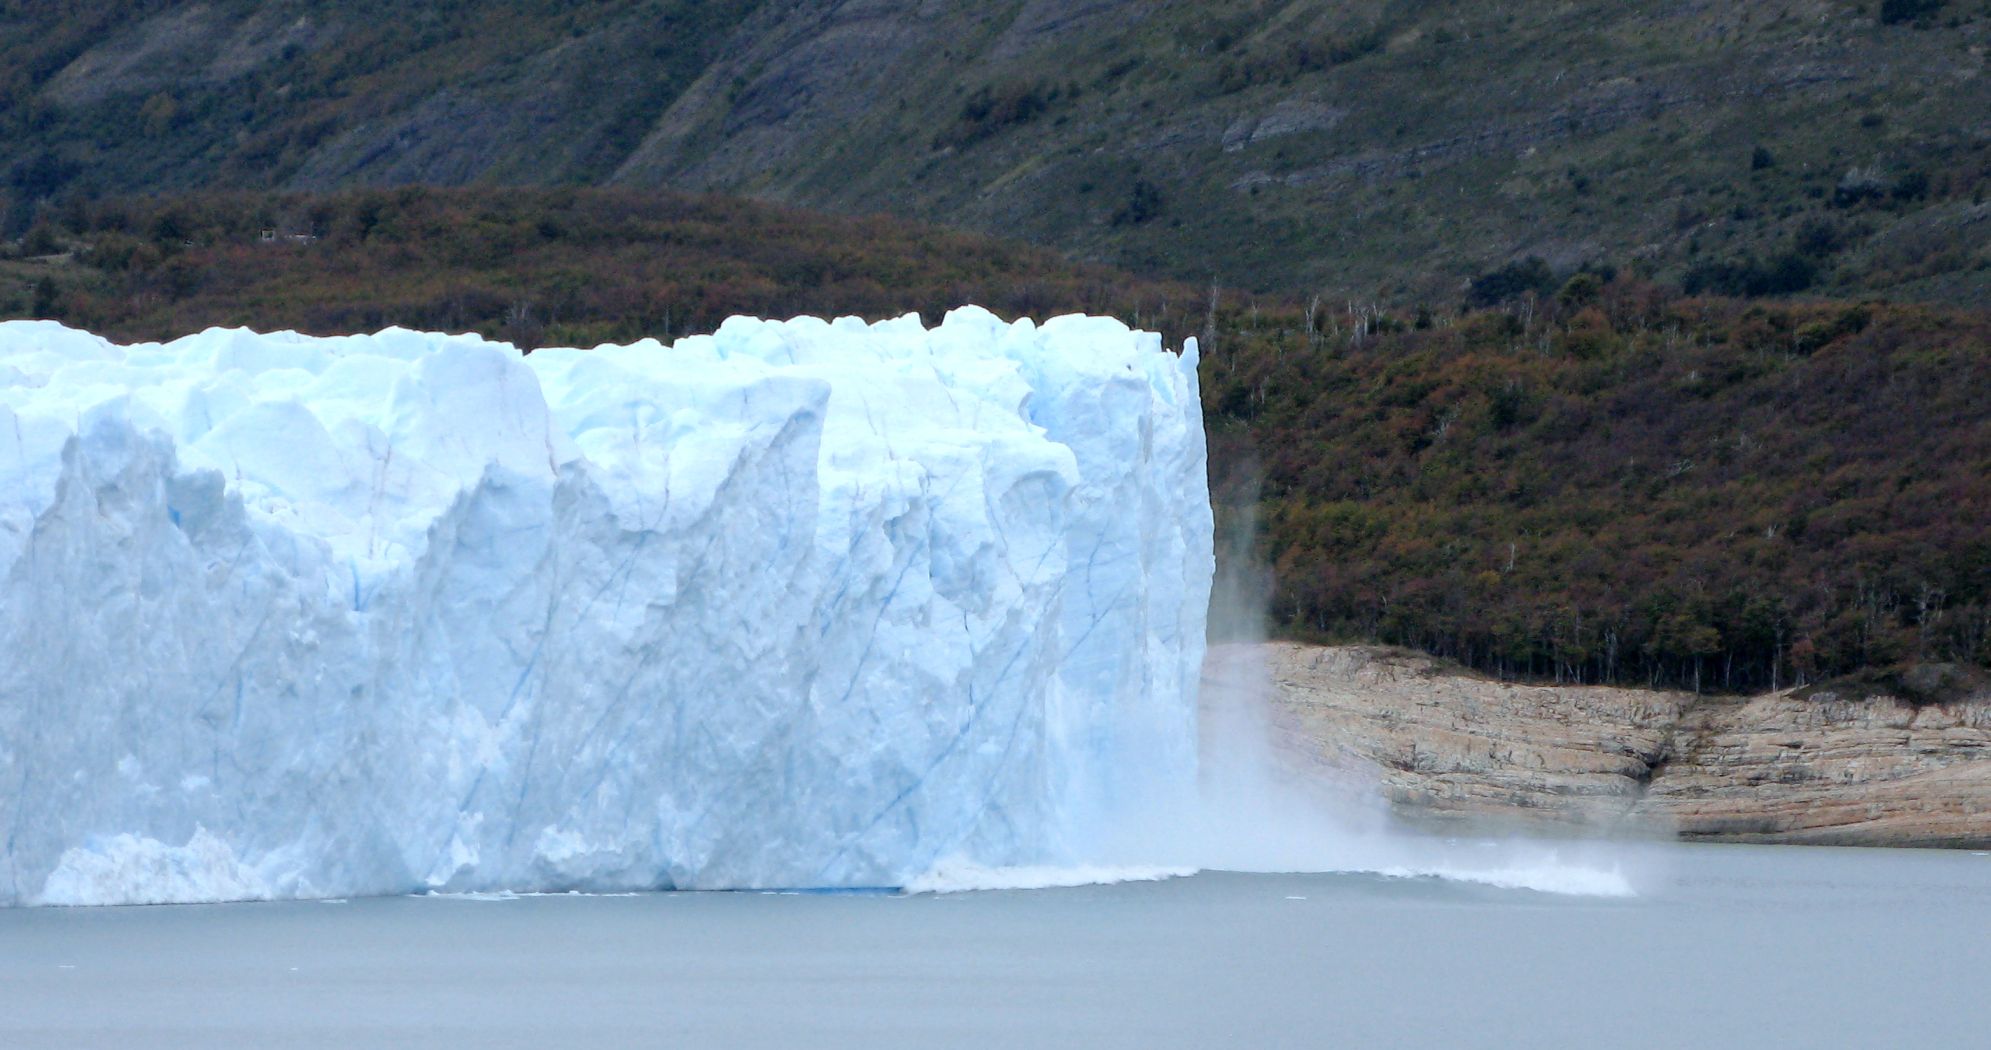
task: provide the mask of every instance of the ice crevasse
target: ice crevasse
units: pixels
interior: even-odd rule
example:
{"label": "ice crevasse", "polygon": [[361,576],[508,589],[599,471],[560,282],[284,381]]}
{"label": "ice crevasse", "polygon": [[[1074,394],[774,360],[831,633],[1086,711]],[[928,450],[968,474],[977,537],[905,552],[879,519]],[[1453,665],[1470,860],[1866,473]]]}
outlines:
{"label": "ice crevasse", "polygon": [[1195,773],[1195,693],[1213,559],[1194,342],[1178,355],[1114,320],[1078,316],[1011,324],[969,307],[940,323],[731,319],[708,337],[528,354],[477,338],[394,330],[335,339],[218,329],[163,344],[120,345],[49,322],[0,322],[0,904],[161,902],[447,891],[905,885],[941,860],[991,866],[1080,862],[1129,812],[1190,788]]}

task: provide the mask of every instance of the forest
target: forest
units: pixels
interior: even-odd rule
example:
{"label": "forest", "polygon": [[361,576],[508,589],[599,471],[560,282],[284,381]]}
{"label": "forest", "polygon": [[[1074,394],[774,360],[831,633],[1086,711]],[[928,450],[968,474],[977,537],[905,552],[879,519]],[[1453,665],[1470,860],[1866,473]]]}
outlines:
{"label": "forest", "polygon": [[0,306],[13,315],[46,314],[118,339],[162,339],[216,325],[329,333],[397,326],[476,332],[530,349],[543,345],[591,345],[708,331],[729,315],[853,314],[875,319],[916,311],[933,320],[951,306],[972,301],[1015,316],[1082,309],[1152,318],[1172,289],[1105,268],[1073,265],[1048,250],[879,217],[831,216],[728,197],[591,189],[399,189],[313,195],[234,193],[136,198],[70,197],[20,240],[14,254],[39,262],[0,262]]}
{"label": "forest", "polygon": [[163,339],[217,324],[332,332],[398,325],[482,332],[529,349],[701,332],[732,313],[890,315],[978,302],[1006,316],[1112,312],[1171,341],[1200,337],[1215,496],[1231,574],[1264,594],[1275,633],[1314,640],[1366,640],[1416,647],[1501,677],[1742,691],[1847,680],[1924,701],[1976,688],[1991,662],[1991,314],[1947,306],[1696,294],[1602,267],[1563,273],[1537,261],[1484,274],[1457,301],[1404,310],[1149,280],[1030,247],[883,218],[826,216],[726,198],[615,191],[394,189],[315,195],[238,194],[69,201],[0,257],[0,314],[52,317],[120,339]]}
{"label": "forest", "polygon": [[1369,639],[1415,647],[1503,676],[1743,691],[1809,684],[1858,673],[1897,695],[1933,700],[1968,688],[1991,658],[1991,316],[1922,306],[1695,298],[1635,279],[1578,274],[1551,296],[1413,319],[1349,313],[1294,317],[1217,339],[1205,382],[1220,506],[1256,512],[1275,624],[1299,637]]}

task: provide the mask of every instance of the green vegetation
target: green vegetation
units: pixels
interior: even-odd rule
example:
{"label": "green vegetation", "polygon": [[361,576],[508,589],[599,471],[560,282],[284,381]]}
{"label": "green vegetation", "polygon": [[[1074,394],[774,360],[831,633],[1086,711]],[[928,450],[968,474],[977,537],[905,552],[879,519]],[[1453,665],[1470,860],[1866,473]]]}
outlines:
{"label": "green vegetation", "polygon": [[1906,23],[1913,23],[1932,17],[1941,11],[1946,4],[1946,0],[1881,0],[1879,7],[1879,19],[1882,24],[1891,25]]}
{"label": "green vegetation", "polygon": [[607,180],[690,84],[706,71],[730,37],[761,5],[759,0],[499,0],[408,5],[376,0],[271,4],[249,0],[147,1],[115,4],[15,3],[0,24],[0,158],[0,198],[9,234],[18,235],[53,198],[220,186],[251,188],[426,184],[591,184]]}
{"label": "green vegetation", "polygon": [[1410,644],[1500,675],[1744,690],[1845,676],[1924,699],[1941,698],[1991,667],[1991,315],[1884,302],[1785,303],[1690,297],[1628,275],[1591,270],[1561,277],[1539,260],[1502,268],[1475,285],[1476,308],[1395,310],[1190,287],[1067,262],[1047,251],[890,220],[829,217],[732,199],[587,190],[402,190],[106,200],[53,211],[0,261],[0,315],[49,315],[124,339],[165,338],[217,324],[332,332],[396,325],[478,331],[526,345],[582,345],[708,330],[729,313],[927,314],[975,300],[1008,315],[1111,312],[1177,339],[1201,334],[1215,493],[1226,529],[1255,518],[1277,630],[1298,637]]}
{"label": "green vegetation", "polygon": [[222,194],[81,201],[50,215],[0,260],[0,316],[48,316],[121,340],[167,339],[215,325],[337,333],[399,325],[430,330],[473,331],[524,346],[597,344],[709,331],[728,316],[857,315],[876,320],[918,310],[932,323],[947,309],[971,301],[1014,316],[1090,310],[1182,331],[1202,299],[1194,290],[1066,261],[1046,250],[887,219],[827,216],[733,198],[607,190],[443,190],[406,188],[321,195]]}
{"label": "green vegetation", "polygon": [[[1991,138],[1981,132],[1991,101],[1991,0],[1780,0],[1753,4],[1479,3],[1472,0],[1211,0],[1199,3],[929,4],[918,18],[881,17],[867,5],[775,5],[752,0],[483,0],[435,4],[149,0],[116,5],[14,4],[0,28],[0,184],[14,237],[66,197],[218,187],[309,190],[388,185],[617,185],[731,192],[856,215],[880,212],[1017,238],[1139,273],[1338,301],[1454,307],[1470,279],[1537,256],[1560,276],[1589,265],[1729,295],[1864,297],[1970,305],[1991,300]],[[1806,252],[1801,231],[1825,223],[1837,230],[1830,252]]]}
{"label": "green vegetation", "polygon": [[1991,665],[1991,315],[1876,303],[1773,305],[1680,296],[1642,281],[1580,275],[1557,293],[1421,324],[1382,313],[1268,315],[1215,348],[1206,386],[1219,504],[1255,511],[1273,573],[1268,586],[1277,622],[1303,637],[1377,640],[1420,648],[1502,675],[1740,690],[1809,683],[1867,668],[1924,668],[1898,681],[1979,681],[1941,668]]}

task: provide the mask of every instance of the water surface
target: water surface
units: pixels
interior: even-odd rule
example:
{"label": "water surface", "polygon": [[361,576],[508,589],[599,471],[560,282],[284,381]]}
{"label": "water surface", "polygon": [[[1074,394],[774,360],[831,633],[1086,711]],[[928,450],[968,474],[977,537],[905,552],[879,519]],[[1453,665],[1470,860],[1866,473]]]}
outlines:
{"label": "water surface", "polygon": [[1977,1046],[1991,937],[1991,857],[1965,853],[1777,848],[1627,846],[1618,859],[1640,893],[1631,899],[1562,896],[1449,881],[1358,875],[1205,875],[1162,882],[934,896],[701,894],[475,900],[410,898],[276,904],[0,911],[0,1047],[349,1047],[363,1046],[1262,1047]]}

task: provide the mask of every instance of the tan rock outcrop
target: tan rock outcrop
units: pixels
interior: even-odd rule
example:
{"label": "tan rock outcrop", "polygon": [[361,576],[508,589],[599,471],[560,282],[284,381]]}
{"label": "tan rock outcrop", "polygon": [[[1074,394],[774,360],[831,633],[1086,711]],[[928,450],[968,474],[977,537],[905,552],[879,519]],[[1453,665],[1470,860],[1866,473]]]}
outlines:
{"label": "tan rock outcrop", "polygon": [[1991,846],[1991,696],[1955,704],[1915,706],[1887,696],[1851,701],[1820,693],[1803,699],[1785,692],[1740,700],[1708,700],[1690,707],[1675,730],[1673,752],[1646,790],[1640,811],[1664,815],[1684,836],[1834,845]]}
{"label": "tan rock outcrop", "polygon": [[1204,677],[1211,702],[1256,691],[1267,694],[1281,751],[1375,781],[1400,817],[1423,823],[1642,834],[1676,832],[1685,837],[1747,841],[1882,845],[1991,846],[1991,695],[1955,704],[1915,706],[1889,697],[1848,700],[1822,693],[1801,699],[1787,691],[1743,700],[1616,687],[1523,685],[1486,680],[1421,654],[1363,646],[1327,647],[1271,644],[1213,647]]}

